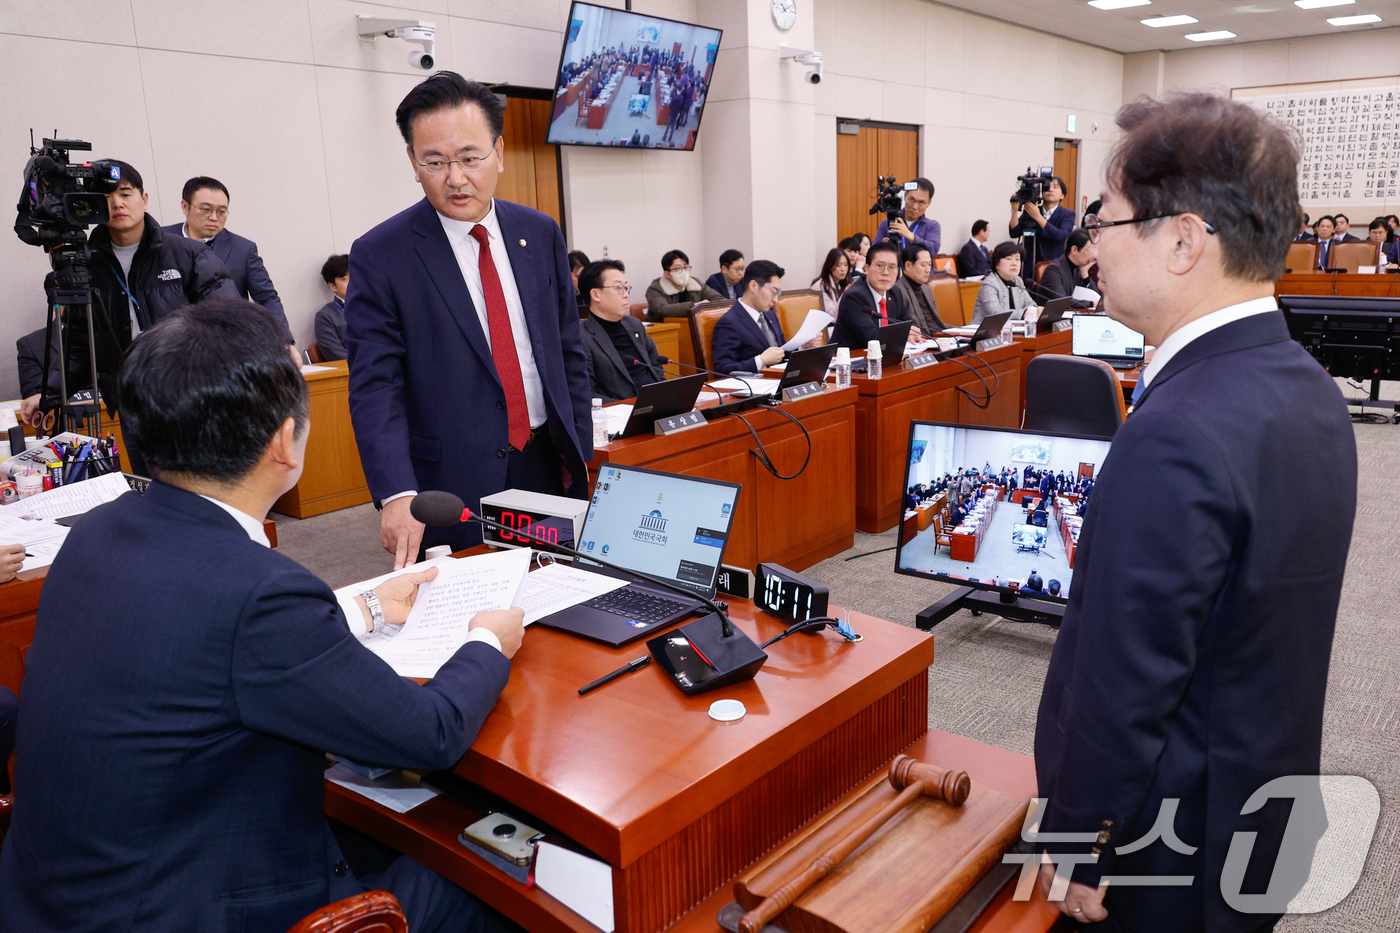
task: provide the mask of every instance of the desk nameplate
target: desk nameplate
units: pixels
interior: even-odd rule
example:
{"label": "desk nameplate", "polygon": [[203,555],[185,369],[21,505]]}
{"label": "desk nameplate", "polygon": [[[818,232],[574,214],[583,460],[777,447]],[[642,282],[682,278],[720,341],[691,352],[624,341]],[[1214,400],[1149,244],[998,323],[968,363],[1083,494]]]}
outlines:
{"label": "desk nameplate", "polygon": [[654,422],[654,434],[660,436],[668,436],[705,425],[707,421],[703,413],[697,410],[693,410],[682,414],[660,418]]}

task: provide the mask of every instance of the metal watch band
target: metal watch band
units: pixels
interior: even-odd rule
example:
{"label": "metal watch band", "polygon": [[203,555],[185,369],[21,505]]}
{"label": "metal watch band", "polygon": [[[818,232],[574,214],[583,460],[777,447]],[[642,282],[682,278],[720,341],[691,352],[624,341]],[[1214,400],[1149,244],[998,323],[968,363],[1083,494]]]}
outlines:
{"label": "metal watch band", "polygon": [[370,612],[372,621],[372,632],[390,636],[397,634],[402,629],[401,625],[390,624],[386,621],[380,601],[373,589],[364,591],[360,594]]}

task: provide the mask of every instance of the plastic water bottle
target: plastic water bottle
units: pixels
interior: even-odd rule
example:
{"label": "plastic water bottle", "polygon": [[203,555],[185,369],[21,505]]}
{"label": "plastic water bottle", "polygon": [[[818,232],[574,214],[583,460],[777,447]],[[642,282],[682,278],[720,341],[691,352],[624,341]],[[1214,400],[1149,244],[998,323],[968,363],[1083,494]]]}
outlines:
{"label": "plastic water bottle", "polygon": [[867,374],[868,378],[874,380],[882,378],[882,359],[883,351],[879,340],[870,340],[867,346],[867,359],[868,363]]}
{"label": "plastic water bottle", "polygon": [[609,443],[608,434],[607,416],[603,409],[601,398],[592,398],[593,445],[595,448],[605,446]]}
{"label": "plastic water bottle", "polygon": [[851,361],[849,348],[841,347],[837,349],[834,361],[837,389],[843,389],[851,387]]}
{"label": "plastic water bottle", "polygon": [[1004,324],[1001,333],[1001,339],[1004,344],[1009,344],[1014,338],[1014,331],[1012,322],[1009,317]]}

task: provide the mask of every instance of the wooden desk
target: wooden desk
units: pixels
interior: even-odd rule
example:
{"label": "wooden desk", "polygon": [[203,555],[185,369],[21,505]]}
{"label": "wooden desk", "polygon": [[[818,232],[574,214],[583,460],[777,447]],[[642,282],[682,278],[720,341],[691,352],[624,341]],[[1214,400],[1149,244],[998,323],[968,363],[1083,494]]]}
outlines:
{"label": "wooden desk", "polygon": [[[660,355],[669,359],[685,362],[682,352],[682,344],[681,335],[683,330],[688,331],[688,324],[673,322],[646,323],[646,332],[654,342]],[[668,365],[662,368],[673,377],[683,374],[680,366]]]}
{"label": "wooden desk", "polygon": [[[852,612],[853,625],[866,639],[856,646],[829,634],[790,638],[770,648],[770,659],[753,681],[695,697],[684,697],[654,664],[583,698],[575,693],[580,685],[645,652],[637,644],[617,650],[546,629],[532,627],[513,663],[510,681],[469,752],[453,770],[463,778],[511,802],[525,821],[540,820],[611,864],[618,933],[651,933],[664,929],[728,883],[743,869],[926,732],[928,667],[933,659],[933,639],[906,627]],[[527,890],[457,842],[456,835],[477,815],[455,801],[440,797],[401,815],[328,783],[327,812],[398,849],[461,885],[531,931],[592,930],[582,920],[538,889]],[[735,623],[757,641],[778,634],[782,626],[745,601],[731,600]],[[739,723],[724,725],[709,720],[704,710],[718,697],[740,699],[749,712]]]}
{"label": "wooden desk", "polygon": [[1275,296],[1290,295],[1343,295],[1365,297],[1400,297],[1400,273],[1376,274],[1285,273],[1275,284]]}
{"label": "wooden desk", "polygon": [[996,391],[988,408],[980,409],[956,389],[961,387],[979,398],[983,393],[982,382],[956,359],[913,370],[893,369],[877,381],[856,373],[851,382],[860,395],[856,405],[855,443],[856,527],[865,532],[880,533],[892,527],[900,520],[906,488],[908,440],[911,420],[949,422],[1016,428],[1021,422],[1020,378],[1022,349],[1018,341],[976,356],[991,366],[1000,382],[994,384],[985,367],[970,362]]}
{"label": "wooden desk", "polygon": [[[727,565],[752,569],[760,562],[775,562],[797,571],[853,546],[855,522],[855,391],[828,387],[825,392],[783,405],[783,410],[800,420],[811,436],[812,457],[800,477],[784,481],[772,476],[749,451],[756,445],[741,419],[731,416],[667,437],[644,435],[615,441],[595,451],[595,459],[589,466],[591,481],[602,464],[625,464],[743,484],[725,555]],[[788,476],[801,467],[808,445],[799,427],[773,411],[755,409],[743,413],[765,444],[776,469]]]}
{"label": "wooden desk", "polygon": [[994,499],[984,519],[980,521],[974,533],[962,533],[950,529],[949,534],[951,540],[950,551],[950,557],[955,560],[969,564],[975,562],[977,553],[994,516],[997,500]]}
{"label": "wooden desk", "polygon": [[[49,568],[45,567],[20,573],[15,579],[0,585],[0,686],[5,686],[18,694],[24,671],[24,659],[33,640],[36,616],[42,590]],[[264,529],[273,547],[277,547],[277,531],[273,520],[263,520]]]}
{"label": "wooden desk", "polygon": [[299,482],[275,503],[273,510],[299,518],[305,518],[369,502],[371,498],[361,464],[348,406],[348,365],[344,360],[315,365],[331,367],[329,371],[309,373],[305,376],[310,393],[311,432],[307,442],[305,467]]}
{"label": "wooden desk", "polygon": [[1032,359],[1042,354],[1067,354],[1071,353],[1072,329],[1067,329],[1041,336],[1017,338],[1017,344],[1022,350],[1021,368],[1020,411],[1024,413],[1026,406],[1025,386],[1027,369]]}

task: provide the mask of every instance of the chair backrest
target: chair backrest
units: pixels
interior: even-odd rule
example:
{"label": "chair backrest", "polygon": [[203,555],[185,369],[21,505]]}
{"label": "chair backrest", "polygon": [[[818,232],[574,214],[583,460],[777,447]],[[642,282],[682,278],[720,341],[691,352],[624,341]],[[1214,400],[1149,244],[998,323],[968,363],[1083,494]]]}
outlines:
{"label": "chair backrest", "polygon": [[933,257],[933,271],[947,273],[956,275],[956,257],[948,254],[938,254]]}
{"label": "chair backrest", "polygon": [[318,343],[313,342],[307,346],[307,357],[310,363],[317,365],[325,361]]}
{"label": "chair backrest", "polygon": [[1285,268],[1295,273],[1306,273],[1316,271],[1318,250],[1318,244],[1314,242],[1294,242],[1290,246],[1286,255]]}
{"label": "chair backrest", "polygon": [[960,283],[956,276],[942,275],[935,275],[930,278],[929,285],[933,293],[939,318],[949,326],[963,326],[966,322],[966,315],[963,307]]}
{"label": "chair backrest", "polygon": [[379,890],[359,894],[331,904],[307,916],[293,927],[287,933],[407,933],[408,928],[403,910],[395,897],[387,891]]}
{"label": "chair backrest", "polygon": [[1123,393],[1115,371],[1102,361],[1060,354],[1045,354],[1031,360],[1026,369],[1026,408],[1023,427],[1027,431],[1040,430],[1077,434],[1108,439],[1114,436],[1123,419]]}
{"label": "chair backrest", "polygon": [[1036,263],[1034,271],[1034,280],[1037,284],[1040,282],[1043,272],[1053,261],[1048,260],[1044,260]]}
{"label": "chair backrest", "polygon": [[[823,306],[820,292],[815,289],[808,288],[789,291],[785,290],[778,302],[776,310],[785,338],[789,339],[797,333],[810,310],[821,310]],[[819,345],[824,345],[826,341],[824,332],[817,339]]]}
{"label": "chair backrest", "polygon": [[639,320],[645,320],[648,312],[649,306],[647,302],[643,301],[638,303],[633,303],[629,305],[629,312],[631,316]]}
{"label": "chair backrest", "polygon": [[712,352],[713,332],[716,322],[734,305],[731,300],[696,302],[688,312],[689,324],[697,366],[704,369],[713,369],[713,356]]}
{"label": "chair backrest", "polygon": [[1328,263],[1330,268],[1345,268],[1348,273],[1355,273],[1360,265],[1376,265],[1379,260],[1379,244],[1368,242],[1348,242],[1334,244],[1330,252]]}

